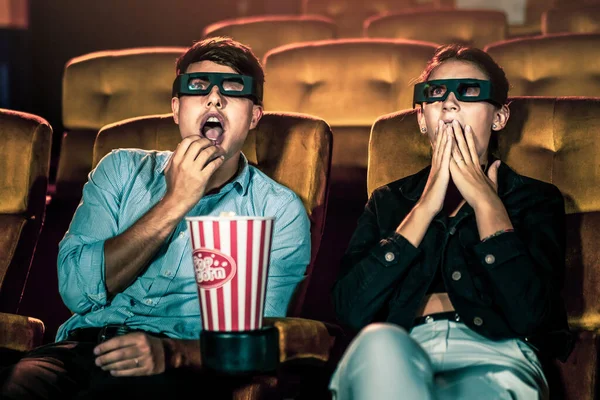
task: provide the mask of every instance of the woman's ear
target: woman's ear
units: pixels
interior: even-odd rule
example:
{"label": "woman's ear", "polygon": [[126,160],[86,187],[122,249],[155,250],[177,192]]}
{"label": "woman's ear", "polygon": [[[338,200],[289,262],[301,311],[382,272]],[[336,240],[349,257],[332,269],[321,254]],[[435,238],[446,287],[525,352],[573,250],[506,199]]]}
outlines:
{"label": "woman's ear", "polygon": [[427,134],[427,129],[426,120],[423,111],[422,106],[417,107],[417,118],[420,131],[423,135]]}
{"label": "woman's ear", "polygon": [[503,129],[506,125],[509,119],[510,115],[510,111],[509,106],[505,104],[495,112],[494,117],[492,124],[492,130],[497,131]]}

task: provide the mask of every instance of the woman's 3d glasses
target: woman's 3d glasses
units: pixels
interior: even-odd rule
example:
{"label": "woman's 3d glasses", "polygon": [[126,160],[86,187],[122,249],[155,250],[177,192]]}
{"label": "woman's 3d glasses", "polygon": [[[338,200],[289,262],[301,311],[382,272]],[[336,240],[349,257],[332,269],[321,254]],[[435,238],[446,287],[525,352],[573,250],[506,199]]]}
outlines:
{"label": "woman's 3d glasses", "polygon": [[413,108],[416,104],[431,103],[441,101],[445,101],[450,93],[454,93],[457,99],[464,102],[475,102],[486,101],[498,106],[502,106],[504,99],[494,93],[491,82],[486,80],[468,79],[443,79],[439,80],[432,80],[414,85]]}
{"label": "woman's 3d glasses", "polygon": [[209,94],[214,86],[217,86],[221,94],[227,96],[251,98],[256,104],[262,102],[262,95],[256,86],[253,78],[245,75],[228,73],[211,73],[198,72],[178,75],[173,84],[173,97],[178,97],[182,95],[205,95]]}

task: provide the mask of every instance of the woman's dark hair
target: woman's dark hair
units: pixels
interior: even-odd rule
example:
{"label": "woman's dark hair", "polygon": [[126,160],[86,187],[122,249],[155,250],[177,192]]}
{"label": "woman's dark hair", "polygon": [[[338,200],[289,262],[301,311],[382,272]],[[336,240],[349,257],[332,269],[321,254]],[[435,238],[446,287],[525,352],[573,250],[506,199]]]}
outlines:
{"label": "woman's dark hair", "polygon": [[[504,71],[488,54],[480,49],[457,44],[451,44],[438,47],[434,55],[427,64],[418,81],[423,82],[427,81],[434,70],[443,63],[449,60],[458,60],[472,63],[482,71],[487,76],[496,92],[501,100],[502,104],[506,104],[508,98],[509,84]],[[492,155],[499,158],[497,136],[492,134],[488,147],[488,154]]]}
{"label": "woman's dark hair", "polygon": [[203,61],[210,61],[230,67],[240,74],[249,76],[254,79],[257,90],[257,100],[262,106],[264,79],[264,72],[261,63],[253,53],[250,48],[228,37],[214,37],[198,41],[181,56],[177,59],[176,68],[176,75],[185,74],[190,64]]}
{"label": "woman's dark hair", "polygon": [[443,46],[437,48],[435,53],[431,60],[429,61],[419,79],[419,83],[427,81],[434,70],[443,63],[449,60],[458,60],[472,63],[480,69],[489,79],[496,93],[501,97],[503,105],[507,102],[509,87],[509,83],[503,70],[488,54],[480,49],[457,44],[452,44]]}

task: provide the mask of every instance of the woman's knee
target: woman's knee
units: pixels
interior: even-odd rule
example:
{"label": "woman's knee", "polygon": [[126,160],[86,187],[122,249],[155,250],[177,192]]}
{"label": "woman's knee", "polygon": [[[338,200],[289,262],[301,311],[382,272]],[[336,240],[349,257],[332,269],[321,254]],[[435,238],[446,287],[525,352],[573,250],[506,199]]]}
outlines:
{"label": "woman's knee", "polygon": [[378,359],[391,357],[408,358],[415,358],[411,356],[421,357],[426,356],[424,352],[419,346],[402,327],[388,323],[374,323],[362,329],[354,340],[352,351],[360,358],[365,359],[371,358]]}

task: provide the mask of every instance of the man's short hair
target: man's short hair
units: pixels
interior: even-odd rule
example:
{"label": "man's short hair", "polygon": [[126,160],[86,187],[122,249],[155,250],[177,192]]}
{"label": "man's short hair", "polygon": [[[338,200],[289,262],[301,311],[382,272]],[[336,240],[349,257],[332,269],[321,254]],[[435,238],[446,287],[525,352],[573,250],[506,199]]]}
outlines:
{"label": "man's short hair", "polygon": [[191,63],[206,61],[210,61],[230,67],[238,73],[244,75],[248,75],[254,79],[257,90],[257,96],[258,104],[262,105],[264,80],[264,72],[261,63],[249,47],[227,37],[214,37],[198,41],[181,56],[177,59],[176,68],[177,75],[185,74]]}

